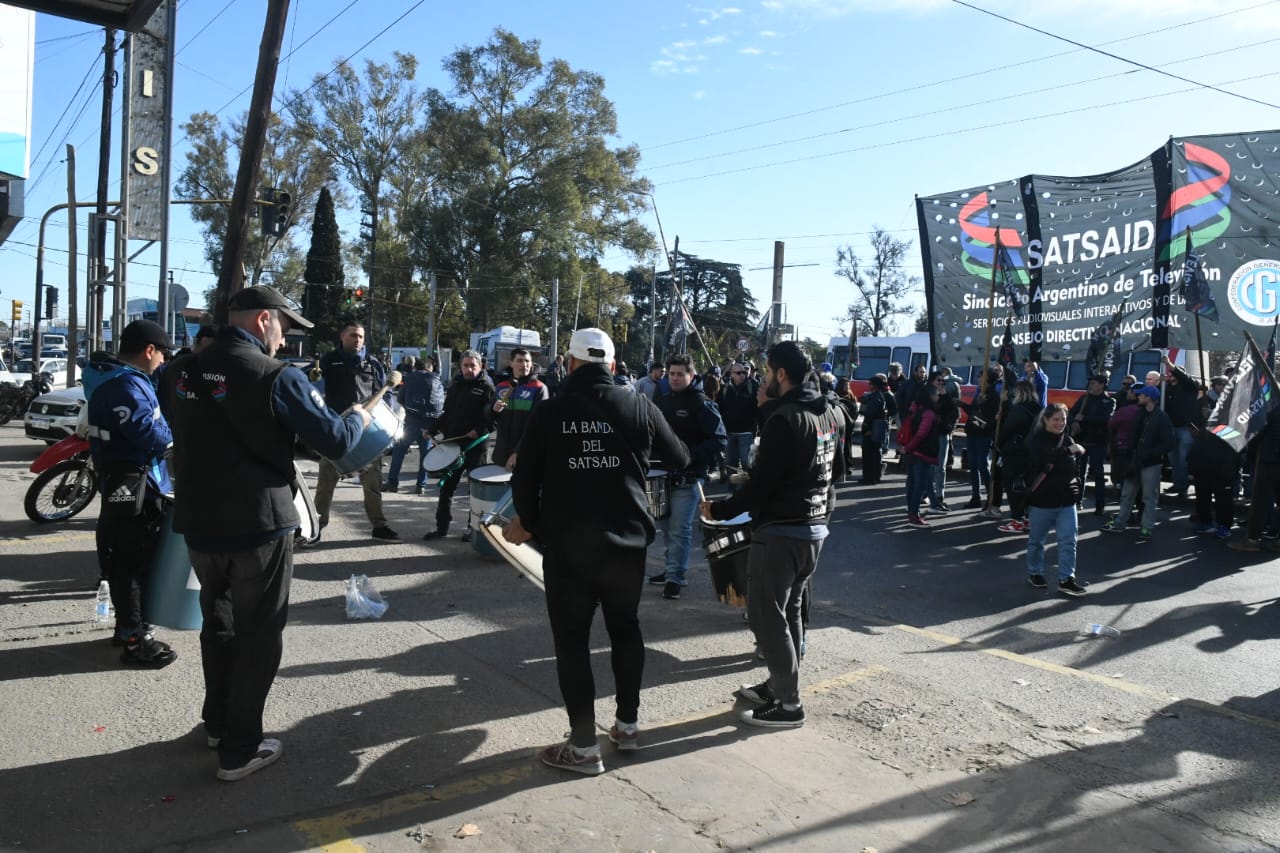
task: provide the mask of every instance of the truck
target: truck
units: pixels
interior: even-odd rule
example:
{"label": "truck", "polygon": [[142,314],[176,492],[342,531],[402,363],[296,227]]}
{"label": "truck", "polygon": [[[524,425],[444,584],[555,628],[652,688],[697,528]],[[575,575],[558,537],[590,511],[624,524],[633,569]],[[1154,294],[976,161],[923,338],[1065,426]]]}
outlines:
{"label": "truck", "polygon": [[539,332],[504,325],[484,332],[472,333],[470,337],[470,348],[479,352],[485,360],[485,367],[499,371],[504,370],[510,361],[511,351],[517,348],[523,348],[529,351],[535,361],[541,363],[542,346]]}

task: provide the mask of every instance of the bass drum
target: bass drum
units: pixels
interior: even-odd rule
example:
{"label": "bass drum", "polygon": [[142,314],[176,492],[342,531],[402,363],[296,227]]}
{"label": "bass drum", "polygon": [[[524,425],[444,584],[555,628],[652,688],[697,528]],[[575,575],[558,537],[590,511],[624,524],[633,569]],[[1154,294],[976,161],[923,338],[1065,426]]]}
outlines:
{"label": "bass drum", "polygon": [[318,512],[314,503],[313,496],[295,461],[294,466],[296,491],[294,493],[294,505],[300,519],[296,537],[297,542],[305,546],[313,544],[320,539],[321,533]]}
{"label": "bass drum", "polygon": [[540,589],[545,590],[541,553],[531,542],[518,545],[508,542],[503,536],[503,532],[509,521],[516,515],[510,489],[494,506],[492,511],[481,517],[479,528],[482,535],[498,554]]}
{"label": "bass drum", "polygon": [[429,474],[433,477],[437,477],[450,468],[461,456],[461,447],[454,443],[435,443],[427,452],[424,458],[424,465]]}
{"label": "bass drum", "polygon": [[332,461],[337,473],[343,477],[359,472],[372,464],[388,451],[401,436],[403,428],[403,411],[393,408],[384,400],[379,400],[377,405],[368,411],[371,418],[370,423],[364,430],[356,446],[343,456]]}
{"label": "bass drum", "polygon": [[[470,527],[478,527],[483,516],[492,511],[496,504],[510,493],[511,472],[499,465],[484,465],[476,468],[468,473],[470,499]],[[500,556],[483,535],[472,538],[472,549],[482,555],[492,557]]]}
{"label": "bass drum", "polygon": [[751,542],[750,515],[745,513],[725,521],[709,521],[702,518],[703,546],[708,562],[714,589],[718,600],[731,606],[745,607],[748,587],[748,555]]}

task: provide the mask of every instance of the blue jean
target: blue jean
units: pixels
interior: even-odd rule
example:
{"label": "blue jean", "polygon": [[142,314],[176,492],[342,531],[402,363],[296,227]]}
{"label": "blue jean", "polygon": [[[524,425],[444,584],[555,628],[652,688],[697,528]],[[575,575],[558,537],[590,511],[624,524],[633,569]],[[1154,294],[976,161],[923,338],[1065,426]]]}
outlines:
{"label": "blue jean", "polygon": [[1029,528],[1027,550],[1027,571],[1029,575],[1043,575],[1045,563],[1045,545],[1050,528],[1055,530],[1058,549],[1058,579],[1062,581],[1072,577],[1075,573],[1077,549],[1077,522],[1076,507],[1072,504],[1061,507],[1028,507]]}
{"label": "blue jean", "polygon": [[405,457],[410,446],[417,444],[419,452],[419,465],[415,486],[419,489],[426,489],[428,479],[425,467],[425,456],[431,442],[423,436],[424,423],[422,419],[413,415],[406,415],[402,436],[393,446],[386,482],[393,487],[398,487],[400,471]]}
{"label": "blue jean", "polygon": [[1156,520],[1156,510],[1159,494],[1161,465],[1157,464],[1142,468],[1137,476],[1127,476],[1123,483],[1120,506],[1116,519],[1118,525],[1125,526],[1141,489],[1143,509],[1141,527],[1149,530],[1153,528]]}
{"label": "blue jean", "polygon": [[[690,555],[693,525],[698,512],[698,492],[692,483],[672,487],[670,498],[670,514],[663,522],[663,530],[665,541],[665,554],[666,582],[687,586],[686,574]],[[700,484],[705,482],[699,479]]]}
{"label": "blue jean", "polygon": [[939,446],[938,461],[936,465],[931,466],[931,500],[934,505],[945,504],[945,486],[947,470],[951,451],[951,435],[944,435],[939,437]]}
{"label": "blue jean", "polygon": [[915,455],[908,454],[905,458],[906,470],[906,494],[908,515],[914,516],[919,514],[921,501],[931,486],[931,465]]}
{"label": "blue jean", "polygon": [[[1190,426],[1174,427],[1177,440],[1177,447],[1172,455],[1171,462],[1173,482],[1173,488],[1180,490],[1186,490],[1189,485],[1189,472],[1187,462],[1188,455],[1194,441],[1194,435]],[[1158,494],[1158,490],[1152,494]]]}
{"label": "blue jean", "polygon": [[728,433],[727,439],[726,458],[726,465],[734,467],[746,468],[749,462],[750,454],[754,439],[754,433],[744,432]]}
{"label": "blue jean", "polygon": [[990,489],[990,456],[993,440],[992,436],[967,436],[966,441],[966,455],[969,468],[970,482],[973,498],[977,499],[981,498],[981,488]]}

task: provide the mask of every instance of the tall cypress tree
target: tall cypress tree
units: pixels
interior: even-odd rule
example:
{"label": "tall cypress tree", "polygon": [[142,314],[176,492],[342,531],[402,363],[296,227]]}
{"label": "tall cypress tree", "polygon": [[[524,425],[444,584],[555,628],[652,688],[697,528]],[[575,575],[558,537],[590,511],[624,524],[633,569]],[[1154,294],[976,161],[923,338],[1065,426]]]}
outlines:
{"label": "tall cypress tree", "polygon": [[312,334],[313,348],[322,343],[334,343],[344,307],[343,294],[345,275],[342,261],[341,238],[336,221],[334,203],[327,187],[322,187],[319,192],[312,224],[312,240],[307,256],[304,277],[306,284],[304,303],[305,316],[316,324]]}

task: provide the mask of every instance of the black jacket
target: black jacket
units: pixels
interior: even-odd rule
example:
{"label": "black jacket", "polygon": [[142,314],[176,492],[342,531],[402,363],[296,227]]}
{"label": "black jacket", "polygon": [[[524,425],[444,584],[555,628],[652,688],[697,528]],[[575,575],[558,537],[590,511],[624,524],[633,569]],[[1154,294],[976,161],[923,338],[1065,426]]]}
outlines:
{"label": "black jacket", "polygon": [[1027,438],[1027,462],[1026,475],[1028,491],[1027,498],[1029,506],[1049,508],[1072,506],[1078,502],[1080,493],[1075,457],[1070,449],[1076,443],[1065,430],[1059,437],[1044,429],[1035,431]]}
{"label": "black jacket", "polygon": [[1167,383],[1165,410],[1175,428],[1201,423],[1199,395],[1200,387],[1196,380],[1190,377],[1183,368],[1174,366],[1171,371],[1177,378],[1177,384]]}
{"label": "black jacket", "polygon": [[1135,470],[1161,464],[1165,455],[1176,448],[1177,440],[1173,424],[1168,414],[1158,407],[1140,416],[1134,443],[1134,462]]}
{"label": "black jacket", "polygon": [[1073,404],[1068,414],[1069,429],[1074,424],[1080,424],[1079,431],[1073,433],[1074,438],[1083,445],[1103,445],[1107,443],[1108,435],[1107,425],[1116,409],[1116,401],[1106,394],[1095,395],[1086,393]]}
{"label": "black jacket", "polygon": [[369,399],[375,392],[386,384],[385,371],[381,363],[374,359],[355,354],[340,347],[322,356],[320,366],[325,385],[325,403],[336,412],[342,413],[355,404]]}
{"label": "black jacket", "polygon": [[456,377],[446,393],[444,411],[438,422],[438,430],[448,438],[460,437],[474,430],[478,434],[484,434],[492,431],[495,417],[492,407],[496,395],[494,382],[482,371],[475,379],[466,379],[460,375]]}
{"label": "black jacket", "polygon": [[1000,404],[999,396],[992,383],[984,394],[980,389],[975,390],[975,397],[973,401],[968,403],[960,401],[959,406],[965,410],[968,416],[965,427],[965,435],[979,437],[994,437],[998,412]]}
{"label": "black jacket", "polygon": [[756,380],[747,378],[740,386],[734,384],[731,380],[722,387],[718,401],[725,428],[728,433],[755,433],[757,428],[757,393],[760,385]]}
{"label": "black jacket", "polygon": [[697,387],[691,386],[682,391],[671,393],[659,398],[657,405],[675,434],[688,448],[692,460],[685,466],[676,466],[672,460],[662,457],[663,466],[669,471],[702,478],[706,477],[711,466],[717,463],[718,455],[723,452],[727,445],[725,426],[717,408]]}
{"label": "black jacket", "polygon": [[835,485],[845,474],[844,458],[839,449],[843,440],[842,417],[813,386],[805,385],[791,390],[772,407],[763,425],[755,462],[747,482],[730,499],[712,503],[711,514],[714,519],[726,520],[749,510],[754,528],[771,523],[824,523],[834,507]]}
{"label": "black jacket", "polygon": [[604,365],[588,364],[579,367],[563,381],[560,395],[535,407],[527,425],[511,483],[514,505],[524,527],[545,544],[593,550],[608,546],[643,549],[654,539],[655,528],[645,491],[651,453],[660,455],[679,470],[689,464],[689,454],[654,404],[644,396],[616,384]]}

